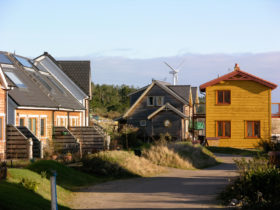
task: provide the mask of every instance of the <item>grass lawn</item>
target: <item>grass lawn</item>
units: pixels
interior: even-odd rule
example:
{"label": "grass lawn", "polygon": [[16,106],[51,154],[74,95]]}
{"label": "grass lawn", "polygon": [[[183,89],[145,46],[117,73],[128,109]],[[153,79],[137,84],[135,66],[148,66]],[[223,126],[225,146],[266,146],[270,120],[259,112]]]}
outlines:
{"label": "grass lawn", "polygon": [[57,174],[57,184],[62,187],[69,190],[76,190],[82,187],[98,183],[105,181],[104,179],[95,177],[95,176],[90,175],[71,168],[64,165],[55,161],[49,160],[40,160],[33,163],[26,167],[28,169],[37,173],[40,174],[45,171],[48,175],[48,177],[52,174],[51,170],[55,170]]}
{"label": "grass lawn", "polygon": [[214,153],[232,154],[235,155],[252,156],[258,156],[259,153],[260,155],[262,151],[261,150],[253,149],[242,149],[227,147],[218,147],[211,146],[207,147],[207,149]]}
{"label": "grass lawn", "polygon": [[[82,187],[105,181],[105,180],[73,169],[55,161],[49,160],[40,160],[30,164],[25,168],[8,168],[8,176],[6,180],[0,180],[0,209],[46,209],[50,209],[50,202],[51,198],[50,189],[50,183],[49,179],[51,171],[55,170],[57,173],[57,192],[59,209],[69,209],[68,207],[73,197],[72,191],[74,191]],[[21,183],[22,179],[31,181],[36,184],[37,188],[35,192],[32,191],[24,187]],[[45,176],[42,174],[45,173]]]}

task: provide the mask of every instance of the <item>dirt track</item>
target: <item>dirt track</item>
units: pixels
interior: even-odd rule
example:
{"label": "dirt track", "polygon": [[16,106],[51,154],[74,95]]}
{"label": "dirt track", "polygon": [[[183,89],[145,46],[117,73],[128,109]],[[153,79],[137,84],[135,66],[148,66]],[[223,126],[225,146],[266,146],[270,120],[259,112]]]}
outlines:
{"label": "dirt track", "polygon": [[219,209],[223,207],[217,205],[215,198],[216,194],[228,183],[228,178],[236,175],[233,159],[238,156],[218,155],[218,157],[223,163],[217,166],[201,170],[189,170],[169,169],[168,173],[162,174],[156,177],[144,178],[139,178],[124,180],[113,181],[93,186],[76,193],[72,208],[77,209],[164,209],[205,209],[203,208]]}

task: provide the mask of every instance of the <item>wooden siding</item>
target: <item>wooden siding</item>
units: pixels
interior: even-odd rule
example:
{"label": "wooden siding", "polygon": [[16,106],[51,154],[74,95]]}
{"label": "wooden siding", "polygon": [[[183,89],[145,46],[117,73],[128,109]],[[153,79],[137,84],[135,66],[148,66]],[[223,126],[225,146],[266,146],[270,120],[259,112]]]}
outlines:
{"label": "wooden siding", "polygon": [[[152,136],[153,131],[155,136],[161,133],[166,133],[167,130],[175,137],[179,139],[182,137],[182,121],[180,117],[175,113],[171,111],[167,111],[164,115],[161,111],[154,119],[154,123],[153,127],[154,131],[152,129],[152,120],[148,120],[147,117],[162,106],[147,106],[147,96],[164,96],[164,104],[169,103],[177,109],[183,113],[185,113],[185,105],[173,96],[166,92],[161,88],[156,85],[154,85],[148,93],[143,98],[132,112],[127,119],[127,123],[132,125],[136,127],[140,127],[140,120],[146,120],[146,126],[144,129],[148,136]],[[169,119],[172,124],[177,126],[171,127],[173,128],[165,129],[162,119]]]}
{"label": "wooden siding", "polygon": [[0,140],[0,159],[4,159],[5,158],[5,154],[6,136],[6,131],[5,133],[6,127],[6,91],[2,89],[1,84],[0,86],[0,116],[2,119],[2,130],[1,128],[2,134],[1,133],[2,138]]}
{"label": "wooden siding", "polygon": [[[158,136],[161,134],[169,133],[171,136],[179,140],[180,140],[183,138],[184,138],[182,134],[182,128],[183,126],[181,117],[174,113],[173,111],[168,110],[166,111],[162,111],[153,118],[151,119],[152,129],[150,132],[153,132],[153,136]],[[170,126],[166,127],[164,126],[164,122],[165,120],[169,120],[171,122]],[[152,135],[152,133],[149,134]]]}
{"label": "wooden siding", "polygon": [[[242,148],[251,148],[255,147],[260,139],[269,139],[271,132],[271,89],[253,81],[223,81],[218,84],[206,88],[206,137],[216,137],[216,121],[231,121],[231,137],[226,139],[220,139],[218,146]],[[247,120],[254,121],[261,121],[261,138],[258,139],[246,138],[245,128]],[[216,90],[231,90],[231,103],[228,105],[216,105]]]}
{"label": "wooden siding", "polygon": [[[28,127],[28,118],[36,118],[36,127],[37,127],[35,136],[42,141],[45,146],[47,144],[47,140],[52,140],[53,128],[53,111],[51,110],[27,110],[17,109],[16,112],[16,126],[20,126],[20,119],[22,116],[25,120],[25,126]],[[43,136],[40,135],[40,119],[42,118],[46,118],[46,134]],[[56,120],[58,115],[59,116],[63,116],[67,117],[67,112],[65,111],[54,111],[54,126],[58,125],[57,124]],[[69,112],[69,117],[73,116],[77,116],[78,118],[78,122],[79,124],[81,120],[84,120],[80,118],[84,116],[79,112]]]}

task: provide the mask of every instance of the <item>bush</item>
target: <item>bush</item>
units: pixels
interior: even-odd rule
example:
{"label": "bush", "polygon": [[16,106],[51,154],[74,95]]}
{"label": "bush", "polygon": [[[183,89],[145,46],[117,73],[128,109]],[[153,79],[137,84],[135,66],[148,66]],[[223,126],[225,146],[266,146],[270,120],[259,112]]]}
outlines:
{"label": "bush", "polygon": [[131,152],[123,151],[105,151],[94,154],[90,155],[87,158],[83,159],[83,166],[86,171],[94,174],[94,175],[114,177],[119,178],[123,177],[142,176],[149,176],[157,174],[163,172],[162,168],[158,166],[153,164],[144,158],[136,156]]}
{"label": "bush", "polygon": [[199,144],[194,145],[190,142],[181,142],[179,143],[171,144],[170,143],[169,148],[171,148],[181,156],[182,158],[190,160],[192,164],[195,168],[203,168],[213,166],[219,163],[216,161],[215,155],[204,147]]}
{"label": "bush", "polygon": [[144,157],[149,160],[155,164],[163,166],[171,167],[175,168],[188,169],[193,168],[193,167],[190,160],[186,159],[184,159],[181,157],[171,149],[164,145],[154,145],[149,148],[143,150],[142,155]]}
{"label": "bush", "polygon": [[32,191],[35,192],[38,190],[38,184],[40,184],[36,182],[31,180],[31,179],[26,178],[22,178],[20,182],[21,185],[27,189]]}
{"label": "bush", "polygon": [[232,182],[218,197],[223,201],[223,204],[228,204],[234,200],[236,204],[240,206],[244,209],[280,209],[280,196],[279,192],[280,188],[280,170],[269,164],[268,160],[263,158],[255,158],[255,159],[247,161],[244,159],[240,161],[236,161],[237,166],[239,171],[239,177]]}

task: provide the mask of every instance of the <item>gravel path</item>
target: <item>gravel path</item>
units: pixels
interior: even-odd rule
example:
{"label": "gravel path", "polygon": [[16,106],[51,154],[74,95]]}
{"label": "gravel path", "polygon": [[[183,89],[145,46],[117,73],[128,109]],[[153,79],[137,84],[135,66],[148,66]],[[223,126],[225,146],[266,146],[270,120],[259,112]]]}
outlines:
{"label": "gravel path", "polygon": [[216,194],[221,191],[228,182],[228,178],[236,175],[233,159],[239,156],[235,156],[216,154],[223,163],[217,166],[201,170],[183,170],[170,168],[168,172],[155,177],[145,178],[138,178],[123,180],[113,181],[96,185],[85,189],[77,193],[73,202],[72,208],[77,209],[203,209],[207,208],[214,209],[221,209],[222,207],[218,205],[215,199]]}

